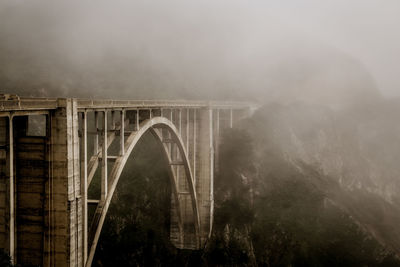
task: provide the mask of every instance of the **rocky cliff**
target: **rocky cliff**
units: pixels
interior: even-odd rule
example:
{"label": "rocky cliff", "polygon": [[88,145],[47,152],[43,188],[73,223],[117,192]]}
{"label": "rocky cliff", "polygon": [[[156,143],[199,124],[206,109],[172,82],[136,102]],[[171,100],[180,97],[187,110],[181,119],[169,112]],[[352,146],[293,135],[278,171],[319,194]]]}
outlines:
{"label": "rocky cliff", "polygon": [[[288,104],[270,104],[263,107],[249,120],[242,122],[241,127],[247,131],[254,143],[255,172],[251,174],[268,188],[273,188],[276,183],[296,184],[299,179],[322,197],[323,209],[336,208],[344,214],[364,233],[377,241],[383,246],[400,255],[400,231],[397,226],[400,222],[400,203],[399,199],[400,185],[400,166],[398,162],[400,154],[400,127],[398,121],[399,108],[398,100],[384,100],[380,98],[372,103],[350,106],[344,109],[337,110],[324,106],[301,102],[295,102]],[[285,174],[290,169],[293,180]],[[308,197],[300,195],[298,201]],[[256,186],[256,192],[260,188]]]}

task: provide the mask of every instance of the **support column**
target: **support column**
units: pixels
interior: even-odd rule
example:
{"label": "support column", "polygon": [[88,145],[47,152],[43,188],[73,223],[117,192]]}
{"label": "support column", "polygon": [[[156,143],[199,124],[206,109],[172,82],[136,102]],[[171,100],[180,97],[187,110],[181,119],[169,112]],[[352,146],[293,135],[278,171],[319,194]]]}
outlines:
{"label": "support column", "polygon": [[[170,142],[168,145],[169,147],[169,153],[172,160],[174,160],[174,147],[173,143]],[[172,107],[170,110],[169,119],[174,125],[173,111]],[[169,131],[168,133],[167,131],[168,139],[171,139],[171,135]]]}
{"label": "support column", "polygon": [[8,136],[9,134],[8,125],[9,117],[3,116],[5,117],[0,117],[0,248],[9,253],[10,244],[9,239],[8,223],[9,213],[9,209],[8,194],[9,196],[8,187],[9,182],[8,159],[8,146],[9,140]]}
{"label": "support column", "polygon": [[125,110],[122,110],[121,113],[120,118],[121,118],[120,135],[120,156],[123,156],[125,153],[125,149],[124,145],[125,141]]}
{"label": "support column", "polygon": [[103,134],[102,150],[102,154],[101,183],[101,201],[105,201],[107,197],[108,187],[108,167],[107,160],[108,162],[107,153],[107,146],[108,148],[107,139],[108,132],[107,129],[107,111],[104,111],[103,122],[103,129],[102,136]]}
{"label": "support column", "polygon": [[219,141],[220,131],[220,110],[218,109],[215,111],[217,112],[216,117],[216,136],[218,141]]}
{"label": "support column", "polygon": [[111,111],[111,121],[112,119],[111,124],[111,130],[113,130],[113,132],[116,128],[116,113],[113,109],[113,111]]}
{"label": "support column", "polygon": [[197,177],[196,167],[197,167],[196,159],[197,157],[196,152],[197,154],[197,127],[198,124],[197,119],[197,109],[194,109],[193,112],[193,151],[192,153],[193,157],[192,161],[193,161],[192,171],[193,173],[194,184],[196,185]]}
{"label": "support column", "polygon": [[139,131],[140,127],[140,112],[139,114],[140,110],[138,108],[136,111],[136,121],[135,130],[138,131]]}
{"label": "support column", "polygon": [[178,111],[178,127],[177,127],[180,134],[181,134],[182,126],[182,111],[180,108]]}
{"label": "support column", "polygon": [[215,169],[215,170],[218,174],[219,166],[219,153],[220,135],[220,111],[221,110],[217,109],[215,111],[215,126],[214,133],[215,131],[214,141],[215,159],[215,165],[214,163]]}
{"label": "support column", "polygon": [[79,156],[78,120],[77,113],[76,100],[70,99],[58,99],[58,108],[52,112],[50,118],[51,130],[49,170],[50,174],[46,186],[45,223],[44,262],[43,266],[82,266],[83,261],[81,252],[82,248],[80,225],[82,224],[82,214],[80,196],[81,192],[80,179]]}
{"label": "support column", "polygon": [[98,153],[99,137],[99,114],[96,110],[95,112],[95,116],[94,120],[95,126],[94,145],[93,146],[94,150],[93,151],[93,155],[97,155]]}
{"label": "support column", "polygon": [[233,109],[230,109],[230,125],[229,123],[230,128],[233,128]]}
{"label": "support column", "polygon": [[14,204],[15,199],[14,178],[14,170],[15,166],[14,161],[14,144],[13,121],[13,117],[14,116],[10,115],[9,122],[9,134],[8,132],[9,140],[9,196],[9,252],[11,260],[14,265],[16,259],[15,258],[15,202]]}
{"label": "support column", "polygon": [[[178,109],[177,120],[176,125],[177,123],[178,132],[182,137],[182,114],[181,109]],[[182,177],[181,169],[181,165],[177,165],[176,168],[176,174],[178,187],[181,184],[184,177]],[[180,154],[179,153],[178,148],[176,145],[175,152],[175,160],[180,161],[181,161],[182,158]],[[182,187],[184,187],[183,185]],[[179,188],[178,190],[180,190]]]}
{"label": "support column", "polygon": [[213,196],[214,170],[214,158],[213,135],[213,110],[209,108],[204,109],[199,109],[198,112],[197,120],[199,127],[198,131],[199,135],[195,143],[197,143],[197,149],[195,153],[195,157],[197,161],[197,165],[195,170],[196,176],[196,187],[199,209],[201,230],[200,228],[201,241],[202,245],[204,244],[211,234],[213,218],[214,199]]}
{"label": "support column", "polygon": [[189,142],[190,126],[190,111],[188,107],[186,110],[186,150],[189,155]]}
{"label": "support column", "polygon": [[81,185],[82,201],[82,205],[83,237],[82,236],[83,242],[82,246],[83,248],[83,265],[86,263],[88,251],[88,206],[87,202],[88,196],[88,184],[87,161],[87,111],[82,112],[82,128],[81,145],[80,143],[81,151],[81,179],[82,183]]}

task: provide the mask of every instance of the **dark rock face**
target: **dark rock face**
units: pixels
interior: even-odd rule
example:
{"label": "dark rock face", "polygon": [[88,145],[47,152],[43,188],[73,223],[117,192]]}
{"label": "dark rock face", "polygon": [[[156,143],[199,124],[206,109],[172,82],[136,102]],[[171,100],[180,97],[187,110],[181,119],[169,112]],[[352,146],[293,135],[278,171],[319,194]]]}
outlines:
{"label": "dark rock face", "polygon": [[305,174],[311,168],[315,171],[315,175],[306,175],[307,182],[315,186],[324,196],[326,202],[337,207],[348,215],[365,231],[383,245],[400,254],[400,232],[397,226],[400,222],[400,204],[398,195],[400,190],[400,166],[397,162],[400,155],[400,129],[398,125],[396,116],[399,112],[397,101],[384,101],[380,100],[373,103],[361,105],[339,111],[321,106],[306,104],[299,102],[288,105],[274,104],[265,106],[258,111],[252,119],[244,123],[245,127],[249,128],[259,155],[258,164],[263,165],[270,154],[272,158],[276,155],[284,162],[301,174]]}
{"label": "dark rock face", "polygon": [[[381,105],[335,111],[330,108],[299,102],[286,105],[278,104],[266,105],[255,113],[253,117],[242,122],[238,128],[227,132],[220,150],[220,168],[216,178],[216,200],[214,234],[209,248],[210,261],[229,266],[238,262],[243,265],[256,266],[400,266],[398,255],[399,234],[395,227],[399,222],[398,204],[391,201],[389,194],[378,190],[391,179],[381,180],[371,171],[376,165],[379,175],[383,176],[386,162],[380,162],[370,157],[362,148],[370,146],[381,139],[372,138],[365,142],[363,131],[354,131],[370,120],[382,123],[381,128],[373,127],[369,129],[381,132],[392,132],[390,119],[386,124],[382,118],[375,120],[368,111],[372,108],[379,115],[383,110]],[[235,262],[229,257],[223,256],[234,254]],[[384,151],[374,147],[375,152]]]}

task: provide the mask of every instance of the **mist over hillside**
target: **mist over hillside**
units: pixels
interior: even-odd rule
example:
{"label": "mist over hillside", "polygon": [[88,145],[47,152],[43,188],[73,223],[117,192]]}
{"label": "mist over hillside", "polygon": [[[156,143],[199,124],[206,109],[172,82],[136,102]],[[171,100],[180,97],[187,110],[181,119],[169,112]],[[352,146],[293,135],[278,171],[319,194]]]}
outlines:
{"label": "mist over hillside", "polygon": [[[168,243],[168,219],[164,209],[169,196],[162,164],[146,153],[126,175],[114,198],[101,240],[95,264],[106,266],[116,262],[133,266],[190,266],[296,266],[400,266],[400,178],[400,128],[398,118],[400,111],[400,99],[386,96],[389,90],[395,96],[400,83],[395,74],[395,54],[389,63],[393,72],[387,80],[382,81],[383,65],[370,65],[387,57],[400,38],[389,26],[398,25],[389,9],[390,4],[397,8],[396,1],[387,1],[380,10],[373,0],[350,4],[338,1],[339,8],[348,5],[349,16],[336,16],[335,11],[317,10],[336,19],[331,27],[348,23],[350,34],[360,34],[372,43],[373,53],[366,49],[370,43],[344,39],[332,42],[322,36],[317,24],[305,31],[296,12],[314,17],[314,11],[303,11],[321,5],[311,0],[278,8],[279,4],[235,1],[203,1],[199,3],[180,1],[115,1],[111,4],[105,1],[89,2],[11,1],[5,0],[0,3],[0,93],[11,93],[23,96],[140,99],[237,100],[256,102],[261,106],[251,117],[237,123],[233,129],[227,130],[220,151],[221,165],[215,179],[216,197],[215,224],[212,238],[202,252],[178,251]],[[388,34],[369,24],[356,32],[356,20],[388,24]],[[137,150],[156,149],[150,137]],[[353,13],[360,15],[360,9],[365,11],[364,17],[347,18]],[[381,17],[369,16],[374,6]],[[157,162],[149,172],[149,162]],[[140,197],[134,195],[139,192],[146,192]],[[392,85],[385,89],[381,84]],[[112,257],[118,253],[118,261]]]}
{"label": "mist over hillside", "polygon": [[288,25],[266,8],[266,13],[258,12],[241,2],[233,2],[227,6],[222,3],[193,4],[176,1],[165,3],[141,1],[127,2],[117,1],[112,5],[101,1],[95,4],[71,2],[57,3],[42,1],[32,3],[5,1],[0,8],[0,33],[4,41],[0,43],[0,74],[1,90],[28,96],[57,96],[146,99],[151,98],[166,99],[220,99],[288,102],[297,99],[336,106],[341,106],[357,102],[369,102],[381,96],[373,79],[364,65],[352,56]]}
{"label": "mist over hillside", "polygon": [[265,163],[269,162],[268,158],[277,155],[287,164],[302,174],[311,168],[318,179],[306,179],[324,195],[326,199],[344,211],[365,230],[383,244],[388,246],[397,253],[400,249],[399,244],[400,237],[395,225],[399,224],[399,179],[400,169],[396,163],[400,149],[398,145],[400,130],[395,124],[398,106],[387,103],[383,103],[376,105],[359,107],[344,111],[333,111],[322,106],[312,106],[302,103],[287,105],[270,105],[258,111],[254,118],[245,124],[244,129],[248,129],[256,143],[260,167]]}

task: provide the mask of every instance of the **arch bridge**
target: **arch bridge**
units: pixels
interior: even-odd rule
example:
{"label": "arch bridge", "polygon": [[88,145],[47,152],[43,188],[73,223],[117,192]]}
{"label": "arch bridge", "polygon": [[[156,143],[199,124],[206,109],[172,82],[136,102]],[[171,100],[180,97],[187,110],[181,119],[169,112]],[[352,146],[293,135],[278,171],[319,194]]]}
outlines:
{"label": "arch bridge", "polygon": [[[153,135],[162,149],[162,156],[168,164],[168,170],[171,187],[171,205],[170,240],[178,249],[201,249],[211,234],[213,219],[213,191],[214,169],[218,164],[218,146],[222,130],[233,126],[235,122],[249,115],[255,107],[249,103],[233,102],[94,100],[59,98],[50,99],[36,98],[21,98],[4,94],[0,101],[0,247],[10,254],[14,263],[25,265],[50,266],[91,266],[106,215],[121,174],[131,153],[142,136],[148,133]],[[91,188],[96,183],[100,189],[98,194],[91,193]]]}

